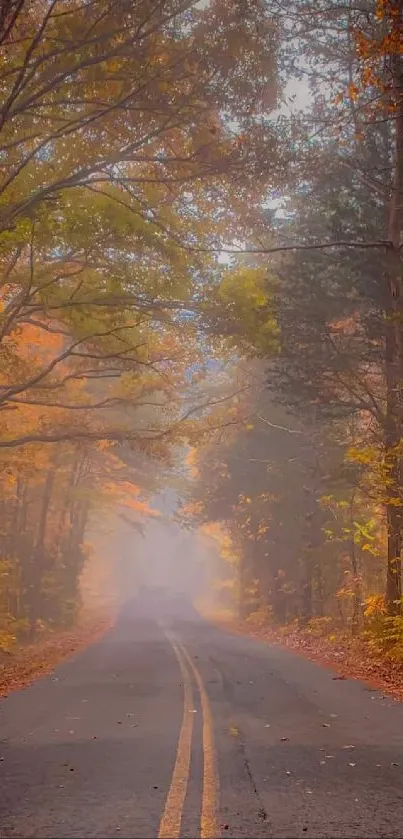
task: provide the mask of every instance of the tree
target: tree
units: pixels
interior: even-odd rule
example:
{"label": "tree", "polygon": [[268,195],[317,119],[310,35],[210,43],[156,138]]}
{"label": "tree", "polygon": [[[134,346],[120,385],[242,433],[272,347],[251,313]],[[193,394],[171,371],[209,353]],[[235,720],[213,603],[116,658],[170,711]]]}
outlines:
{"label": "tree", "polygon": [[[186,328],[191,343],[194,324],[180,315],[187,305],[195,306],[207,290],[204,278],[211,276],[214,260],[194,253],[195,244],[214,242],[241,222],[241,202],[258,194],[252,178],[271,167],[261,142],[271,129],[262,120],[262,109],[275,101],[274,66],[266,51],[267,39],[274,38],[263,3],[251,3],[246,17],[240,17],[238,3],[214,3],[201,11],[180,2],[117,4],[98,0],[87,7],[75,2],[66,8],[56,0],[44,9],[40,3],[12,4],[5,10],[3,95],[4,103],[0,133],[4,178],[0,191],[3,213],[0,253],[3,270],[1,338],[7,342],[8,364],[16,369],[14,348],[27,324],[38,329],[37,340],[46,343],[50,332],[63,337],[58,353],[32,375],[26,375],[2,386],[0,408],[36,403],[47,409],[62,407],[98,412],[110,418],[113,405],[139,407],[150,390],[168,394],[167,365],[174,362],[179,376],[189,357],[174,336]],[[90,380],[99,397],[79,405],[72,392],[73,382]],[[120,440],[129,429],[98,422],[86,436],[105,434]],[[79,433],[72,422],[68,429],[49,428],[48,439],[54,440]],[[15,445],[25,441],[21,438],[3,440],[3,445]],[[116,379],[116,388],[105,388],[109,380]],[[138,375],[147,371],[152,384]],[[235,185],[239,198],[232,198]]]}
{"label": "tree", "polygon": [[[279,276],[276,312],[281,332],[280,391],[288,393],[288,404],[340,417],[354,416],[380,442],[384,465],[382,492],[388,524],[386,600],[390,614],[400,613],[402,516],[401,443],[402,392],[400,281],[402,271],[400,234],[402,223],[400,201],[402,170],[401,115],[403,111],[401,54],[402,10],[400,2],[372,4],[364,9],[341,2],[333,5],[329,16],[328,4],[288,4],[279,15],[283,41],[280,53],[283,69],[309,78],[311,101],[304,113],[281,120],[281,138],[287,137],[296,157],[290,171],[287,215],[283,222],[273,224],[268,237],[263,222],[256,232],[254,254],[270,254],[270,272]],[[299,61],[293,46],[303,47],[303,62]],[[336,186],[336,175],[343,187]]]}
{"label": "tree", "polygon": [[[214,272],[215,258],[195,253],[195,246],[215,244],[239,225],[249,226],[244,201],[257,202],[256,172],[265,177],[273,163],[262,140],[272,138],[272,130],[261,114],[275,99],[274,63],[266,41],[275,41],[264,4],[254,1],[240,16],[238,3],[213,2],[204,8],[179,0],[125,2],[97,1],[86,4],[53,0],[45,6],[37,0],[10,0],[2,5],[0,16],[1,109],[0,128],[0,409],[2,413],[1,455],[4,466],[2,556],[4,560],[3,616],[8,628],[34,633],[40,622],[71,620],[77,603],[77,584],[85,554],[85,536],[94,505],[113,483],[114,504],[121,509],[123,496],[134,499],[134,479],[126,463],[147,453],[165,463],[186,422],[200,407],[197,403],[181,411],[180,401],[189,390],[189,367],[198,362],[198,323],[188,310],[196,308]],[[123,465],[115,471],[108,443],[118,443]]]}
{"label": "tree", "polygon": [[[115,202],[126,204],[134,214],[148,220],[164,215],[164,205],[191,199],[183,193],[205,177],[217,184],[216,177],[230,170],[246,183],[263,161],[256,159],[256,142],[249,143],[248,135],[258,133],[257,117],[275,98],[273,57],[267,50],[267,39],[275,44],[264,4],[254,1],[241,16],[237,1],[225,4],[215,2],[202,9],[181,0],[165,0],[161,3],[97,0],[89,5],[54,0],[45,7],[37,1],[8,4],[3,16],[3,51],[1,145],[3,165],[1,226],[6,236],[51,203],[68,190],[80,201],[87,190],[107,188]],[[161,233],[170,231],[162,222]],[[229,121],[236,114],[236,126]]]}

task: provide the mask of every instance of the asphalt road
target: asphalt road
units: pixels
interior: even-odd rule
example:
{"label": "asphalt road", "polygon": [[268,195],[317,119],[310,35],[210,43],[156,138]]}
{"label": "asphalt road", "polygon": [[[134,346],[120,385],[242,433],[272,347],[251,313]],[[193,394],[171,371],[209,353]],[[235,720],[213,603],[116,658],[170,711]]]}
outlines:
{"label": "asphalt road", "polygon": [[285,650],[228,634],[204,622],[188,608],[177,618],[168,606],[154,614],[150,603],[140,608],[128,607],[108,636],[58,668],[54,674],[23,691],[14,693],[0,703],[0,837],[132,837],[137,839],[194,837],[403,837],[403,706],[353,681],[333,680],[332,673]]}

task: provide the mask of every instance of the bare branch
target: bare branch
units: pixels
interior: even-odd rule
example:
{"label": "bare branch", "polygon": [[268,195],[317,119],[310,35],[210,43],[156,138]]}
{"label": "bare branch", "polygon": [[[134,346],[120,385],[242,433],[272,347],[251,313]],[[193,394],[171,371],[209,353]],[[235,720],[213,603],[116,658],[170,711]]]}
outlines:
{"label": "bare branch", "polygon": [[47,364],[44,368],[29,379],[22,383],[13,387],[0,387],[0,402],[5,402],[12,396],[19,394],[37,385],[41,382],[62,362],[73,355],[75,348],[97,338],[110,336],[123,329],[132,328],[127,326],[122,326],[94,333],[79,339],[75,341],[64,351]]}
{"label": "bare branch", "polygon": [[302,251],[323,250],[335,248],[344,248],[367,249],[383,248],[388,250],[392,248],[392,243],[388,240],[379,239],[381,240],[367,242],[359,241],[350,241],[342,240],[330,242],[305,244],[296,244],[282,245],[264,248],[229,249],[223,246],[219,248],[215,247],[194,247],[186,245],[181,245],[185,250],[197,252],[214,253],[226,253],[232,255],[241,256],[244,254],[268,254],[291,251]]}
{"label": "bare branch", "polygon": [[291,434],[295,434],[300,435],[304,432],[294,429],[292,429],[273,423],[266,418],[257,413],[258,420],[260,420],[271,428],[280,430]]}
{"label": "bare branch", "polygon": [[73,410],[95,410],[117,406],[144,407],[154,407],[158,404],[154,401],[138,401],[133,398],[115,396],[117,397],[110,397],[95,403],[78,403],[72,404],[60,402],[52,402],[41,399],[26,400],[11,397],[7,402],[17,405],[28,405],[40,407]]}
{"label": "bare branch", "polygon": [[26,323],[34,326],[49,333],[58,335],[62,335],[67,337],[71,337],[71,333],[65,330],[51,326],[33,318],[27,317],[28,318],[22,317],[19,322],[22,323]]}
{"label": "bare branch", "polygon": [[23,436],[9,440],[0,440],[0,448],[15,448],[31,444],[46,444],[77,441],[84,440],[96,442],[105,441],[118,442],[122,443],[127,442],[151,442],[156,438],[150,437],[142,437],[138,434],[132,432],[119,430],[99,431],[73,429],[69,431],[62,431],[52,432],[48,434],[35,434]]}

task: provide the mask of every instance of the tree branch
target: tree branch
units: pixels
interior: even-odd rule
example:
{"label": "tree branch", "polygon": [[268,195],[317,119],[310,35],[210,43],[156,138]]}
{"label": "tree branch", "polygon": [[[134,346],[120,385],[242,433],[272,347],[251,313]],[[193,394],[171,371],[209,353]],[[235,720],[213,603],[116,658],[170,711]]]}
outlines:
{"label": "tree branch", "polygon": [[[48,376],[57,366],[68,358],[74,355],[75,348],[87,342],[98,338],[110,336],[115,334],[122,329],[133,328],[130,326],[122,326],[98,332],[77,340],[72,343],[66,350],[56,357],[45,367],[31,378],[20,384],[13,387],[0,387],[0,402],[4,402],[8,401],[9,397],[16,395],[36,386]],[[105,356],[102,360],[109,360]],[[89,354],[87,358],[92,358]]]}
{"label": "tree branch", "polygon": [[279,425],[273,423],[259,414],[257,414],[258,419],[270,427],[274,429],[281,430],[288,433],[293,434],[301,435],[303,432],[295,429],[295,430]]}
{"label": "tree branch", "polygon": [[194,247],[186,245],[181,245],[185,250],[193,252],[218,253],[223,253],[241,256],[244,254],[268,254],[291,251],[301,251],[322,250],[336,248],[344,248],[367,249],[384,248],[388,250],[393,247],[391,241],[380,239],[382,240],[366,242],[341,240],[332,242],[305,244],[296,244],[282,245],[265,248],[228,249],[223,246],[219,248],[215,247]]}

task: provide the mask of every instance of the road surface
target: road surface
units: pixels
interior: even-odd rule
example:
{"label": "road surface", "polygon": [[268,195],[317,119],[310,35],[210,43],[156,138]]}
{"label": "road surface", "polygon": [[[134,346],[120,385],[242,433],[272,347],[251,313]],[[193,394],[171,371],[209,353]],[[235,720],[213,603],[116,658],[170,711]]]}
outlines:
{"label": "road surface", "polygon": [[0,837],[132,837],[137,839],[195,837],[403,837],[403,706],[353,681],[334,680],[331,672],[280,648],[231,635],[206,623],[189,609],[176,617],[168,606],[155,613],[149,603],[140,608],[128,607],[109,635],[24,691],[14,693],[0,703]]}

